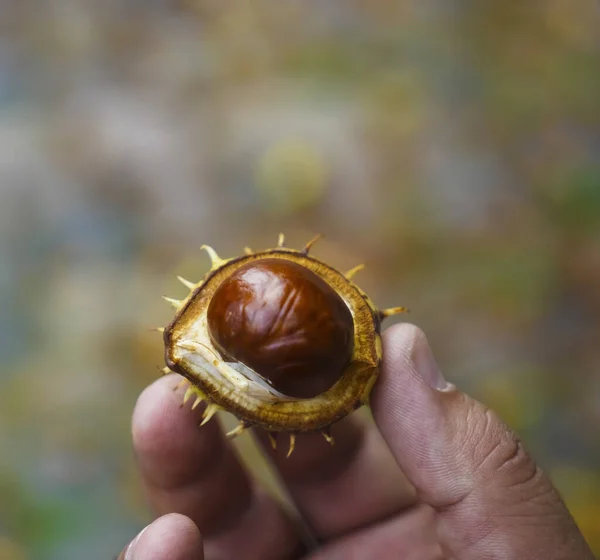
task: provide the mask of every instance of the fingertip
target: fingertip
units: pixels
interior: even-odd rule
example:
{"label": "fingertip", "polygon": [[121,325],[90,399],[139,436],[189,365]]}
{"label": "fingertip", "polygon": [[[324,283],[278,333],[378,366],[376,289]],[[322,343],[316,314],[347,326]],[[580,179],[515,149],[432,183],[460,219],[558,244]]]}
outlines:
{"label": "fingertip", "polygon": [[415,365],[415,356],[430,348],[426,336],[422,330],[415,325],[408,323],[398,323],[386,329],[382,335],[382,341],[384,354],[383,358],[382,378],[389,382],[399,382],[405,375],[417,373]]}
{"label": "fingertip", "polygon": [[132,418],[132,433],[134,449],[144,477],[150,482],[164,488],[181,485],[197,475],[198,467],[217,456],[223,444],[217,422],[212,421],[201,428],[198,427],[203,407],[199,407],[193,411],[188,407],[181,407],[182,399],[181,392],[172,390],[177,386],[179,376],[169,375],[157,380],[143,391],[137,401]]}
{"label": "fingertip", "polygon": [[426,336],[420,328],[410,323],[400,323],[387,328],[382,335],[383,353],[383,361],[379,378],[374,387],[371,399],[374,412],[394,405],[399,400],[405,397],[407,389],[412,391],[420,388],[427,389],[427,383],[418,373],[415,357],[429,348]]}
{"label": "fingertip", "polygon": [[448,390],[451,386],[446,380],[437,364],[428,340],[424,332],[417,326],[407,323],[391,326],[383,333],[383,344],[385,353],[383,365],[394,371],[402,368],[407,371],[416,373],[418,377],[429,386],[442,391]]}
{"label": "fingertip", "polygon": [[387,328],[382,335],[383,342],[387,352],[391,353],[393,358],[400,359],[405,358],[410,355],[410,351],[416,340],[424,340],[426,343],[426,337],[423,331],[417,326],[411,323],[403,322],[392,325]]}
{"label": "fingertip", "polygon": [[202,538],[199,530],[190,518],[180,514],[172,513],[161,517],[145,528],[134,540],[125,552],[124,560],[200,560],[204,559]]}

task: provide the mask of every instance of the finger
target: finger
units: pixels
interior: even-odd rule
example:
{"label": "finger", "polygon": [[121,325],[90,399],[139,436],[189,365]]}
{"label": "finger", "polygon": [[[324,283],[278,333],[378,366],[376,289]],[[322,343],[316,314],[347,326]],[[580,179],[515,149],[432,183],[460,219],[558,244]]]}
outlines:
{"label": "finger", "polygon": [[[181,394],[173,391],[179,377],[175,376],[168,376],[158,380],[144,391],[138,400],[133,416],[132,426],[134,445],[141,474],[151,505],[157,514],[176,512],[186,515],[198,526],[204,538],[206,551],[211,550],[211,554],[229,550],[237,558],[270,558],[272,554],[279,558],[287,558],[298,545],[298,538],[291,523],[274,501],[256,490],[229,444],[225,440],[216,421],[211,421],[200,429],[201,413],[200,407],[193,411],[181,408]],[[256,526],[259,519],[268,520],[271,526],[268,542],[256,531],[252,539],[238,540],[251,528]],[[268,550],[260,549],[267,546]]]}
{"label": "finger", "polygon": [[158,519],[144,529],[138,535],[120,554],[119,560],[204,560],[201,535],[195,524],[187,517],[177,514],[169,514]]}
{"label": "finger", "polygon": [[384,335],[384,361],[381,376],[374,390],[372,400],[374,416],[397,461],[424,501],[438,510],[440,535],[449,543],[451,555],[467,560],[474,558],[592,558],[591,553],[550,481],[527,454],[518,438],[486,407],[462,393],[444,380],[434,360],[424,334],[416,327],[405,324],[392,327]]}
{"label": "finger", "polygon": [[336,444],[330,446],[320,433],[299,434],[294,453],[287,459],[287,449],[273,451],[266,440],[265,434],[258,434],[265,449],[271,457],[295,503],[305,519],[317,536],[322,539],[331,538],[390,516],[415,503],[415,491],[405,478],[372,421],[357,413],[334,425],[331,432]]}
{"label": "finger", "polygon": [[416,508],[412,508],[397,516],[375,525],[352,533],[339,539],[333,540],[306,560],[333,560],[364,559],[393,560],[399,559],[406,560],[441,560],[448,557],[444,555],[443,550],[436,535],[434,513],[429,506],[422,505]]}
{"label": "finger", "polygon": [[167,376],[156,381],[142,393],[136,405],[132,422],[133,439],[138,465],[153,509],[159,514],[177,512],[187,515],[197,524],[205,538],[217,533],[239,519],[249,506],[252,499],[252,489],[249,480],[231,449],[223,440],[217,422],[210,422],[200,430],[201,410],[181,409],[181,394],[172,390],[178,379],[174,376]]}

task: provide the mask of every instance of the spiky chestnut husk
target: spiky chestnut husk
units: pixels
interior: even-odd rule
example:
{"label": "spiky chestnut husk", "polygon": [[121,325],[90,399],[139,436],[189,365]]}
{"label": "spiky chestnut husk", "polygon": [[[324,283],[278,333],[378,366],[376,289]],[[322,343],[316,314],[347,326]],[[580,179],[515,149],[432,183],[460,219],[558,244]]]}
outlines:
{"label": "spiky chestnut husk", "polygon": [[[358,266],[343,274],[326,264],[310,256],[309,251],[319,236],[310,241],[301,251],[284,247],[284,236],[280,235],[278,247],[255,253],[246,247],[244,256],[222,260],[211,247],[203,246],[212,260],[212,268],[201,282],[195,283],[178,278],[191,292],[183,301],[164,297],[177,311],[173,321],[163,330],[166,367],[163,371],[180,373],[190,384],[184,396],[184,404],[194,395],[193,409],[203,401],[207,403],[201,425],[205,424],[220,409],[232,412],[241,422],[227,436],[235,437],[251,426],[263,428],[271,434],[271,442],[275,447],[275,433],[286,432],[290,435],[289,455],[293,451],[296,432],[320,431],[329,443],[334,443],[328,428],[334,423],[367,402],[371,389],[377,378],[382,357],[380,330],[381,321],[386,317],[407,310],[401,307],[379,310],[362,290],[352,282],[352,277],[364,267]],[[251,362],[239,362],[215,340],[215,321],[210,310],[215,296],[223,298],[223,286],[248,270],[273,267],[273,263],[279,264],[276,259],[282,260],[279,269],[304,270],[306,278],[314,277],[322,292],[331,291],[348,310],[350,340],[347,348],[348,356],[340,361],[331,356],[333,362],[342,368],[339,375],[326,390],[308,398],[300,398],[280,392],[273,383],[250,368]],[[334,349],[338,353],[346,351],[338,346]]]}

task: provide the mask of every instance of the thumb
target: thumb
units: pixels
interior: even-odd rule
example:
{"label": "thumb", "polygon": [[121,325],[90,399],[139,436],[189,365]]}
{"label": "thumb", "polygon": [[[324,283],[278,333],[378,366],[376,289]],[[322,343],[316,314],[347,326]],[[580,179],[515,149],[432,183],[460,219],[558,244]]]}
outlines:
{"label": "thumb", "polygon": [[384,358],[381,376],[373,392],[372,401],[374,417],[398,464],[415,487],[422,501],[430,505],[437,511],[439,539],[447,554],[459,560],[506,559],[527,558],[531,560],[576,559],[593,559],[591,552],[551,482],[525,450],[521,442],[493,412],[446,382],[436,364],[424,334],[413,325],[403,324],[389,328],[383,336]]}

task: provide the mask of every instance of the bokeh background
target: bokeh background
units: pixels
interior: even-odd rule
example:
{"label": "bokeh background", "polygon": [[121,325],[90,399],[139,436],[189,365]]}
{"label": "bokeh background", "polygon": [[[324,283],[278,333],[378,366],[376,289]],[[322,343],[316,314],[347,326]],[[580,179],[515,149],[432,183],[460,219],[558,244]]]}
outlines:
{"label": "bokeh background", "polygon": [[134,470],[128,422],[137,394],[157,376],[162,359],[161,338],[147,329],[167,322],[172,313],[160,295],[183,296],[174,274],[199,279],[209,267],[198,246],[208,242],[224,256],[238,255],[244,246],[271,248],[281,230],[298,247],[319,231],[325,235],[314,254],[343,269],[365,261],[367,268],[356,280],[380,306],[407,305],[429,337],[447,377],[495,409],[516,429],[554,480],[595,550],[600,553],[600,30],[600,4],[594,0],[512,2],[448,0],[106,0],[0,1],[0,559],[102,559],[111,557],[149,519]]}

